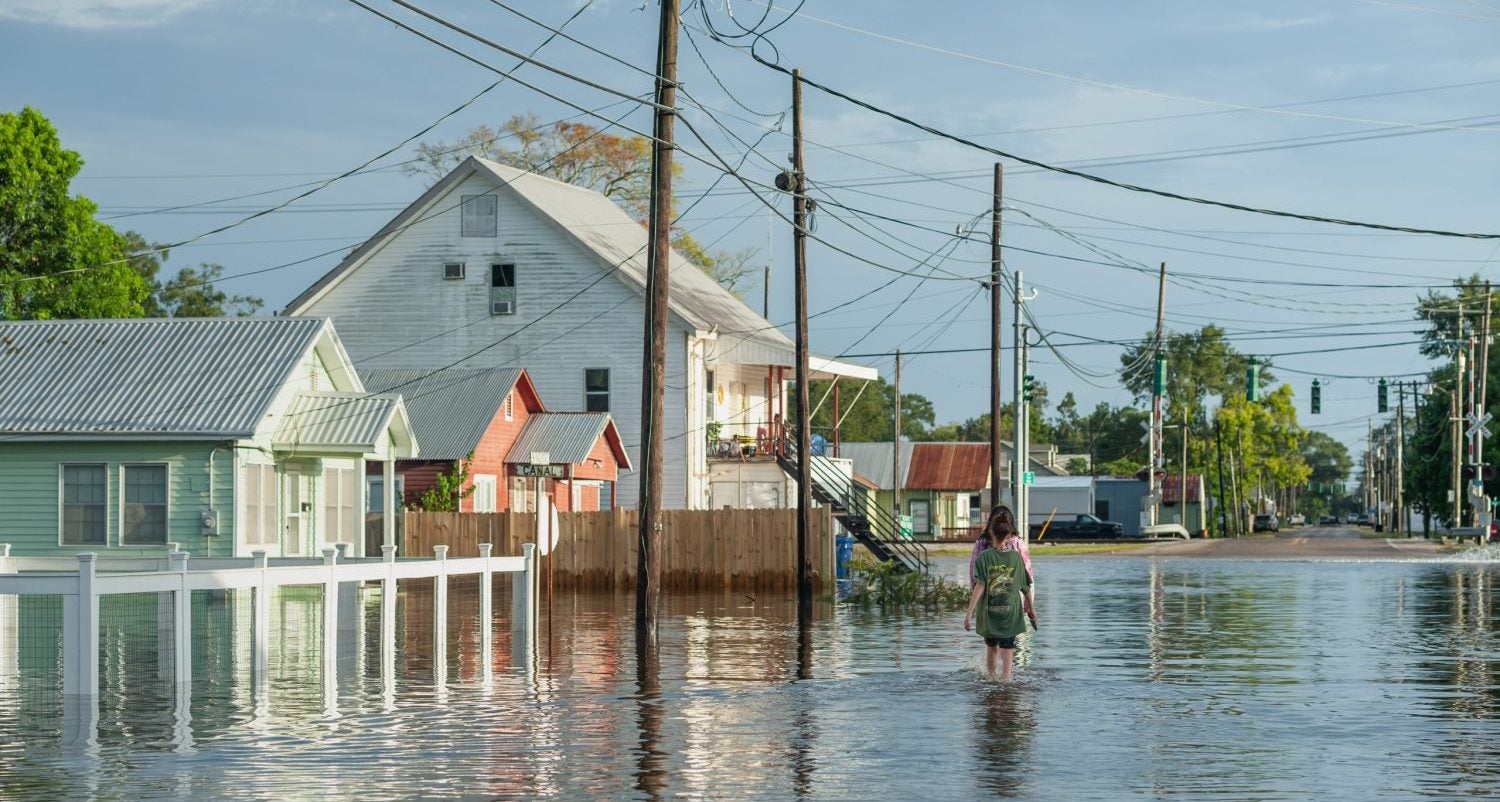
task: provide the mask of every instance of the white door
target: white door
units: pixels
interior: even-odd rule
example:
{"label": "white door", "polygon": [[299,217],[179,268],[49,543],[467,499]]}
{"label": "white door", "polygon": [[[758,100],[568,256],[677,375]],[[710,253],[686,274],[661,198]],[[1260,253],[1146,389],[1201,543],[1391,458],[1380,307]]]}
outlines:
{"label": "white door", "polygon": [[930,530],[930,502],[926,500],[911,500],[910,505],[910,513],[912,520],[912,530],[914,535],[921,534],[928,534]]}
{"label": "white door", "polygon": [[282,555],[287,556],[313,556],[312,529],[312,513],[309,489],[310,478],[296,468],[289,467],[284,470],[283,492],[285,519],[282,542]]}

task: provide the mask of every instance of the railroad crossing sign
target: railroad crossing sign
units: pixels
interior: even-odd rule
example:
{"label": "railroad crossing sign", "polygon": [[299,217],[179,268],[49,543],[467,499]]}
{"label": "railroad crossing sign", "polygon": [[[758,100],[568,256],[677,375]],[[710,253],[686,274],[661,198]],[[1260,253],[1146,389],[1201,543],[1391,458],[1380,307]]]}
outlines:
{"label": "railroad crossing sign", "polygon": [[1470,437],[1478,436],[1482,438],[1487,437],[1486,425],[1494,418],[1491,413],[1487,412],[1481,417],[1471,414],[1466,417],[1470,424],[1465,433]]}

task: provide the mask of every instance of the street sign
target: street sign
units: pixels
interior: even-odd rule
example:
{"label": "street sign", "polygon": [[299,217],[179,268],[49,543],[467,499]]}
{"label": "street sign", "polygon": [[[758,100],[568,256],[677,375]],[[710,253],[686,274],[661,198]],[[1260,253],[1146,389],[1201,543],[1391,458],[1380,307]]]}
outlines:
{"label": "street sign", "polygon": [[517,464],[515,475],[521,477],[562,478],[564,474],[564,466],[552,464]]}
{"label": "street sign", "polygon": [[551,463],[550,454],[549,452],[531,452],[529,461],[531,465],[546,465]]}
{"label": "street sign", "polygon": [[1492,420],[1492,414],[1487,412],[1481,417],[1471,414],[1466,417],[1470,424],[1465,433],[1470,437],[1478,436],[1482,438],[1487,437],[1488,433],[1486,429],[1487,424]]}
{"label": "street sign", "polygon": [[1035,484],[1035,475],[1034,471],[1027,470],[1022,473],[1022,484],[1029,486]]}

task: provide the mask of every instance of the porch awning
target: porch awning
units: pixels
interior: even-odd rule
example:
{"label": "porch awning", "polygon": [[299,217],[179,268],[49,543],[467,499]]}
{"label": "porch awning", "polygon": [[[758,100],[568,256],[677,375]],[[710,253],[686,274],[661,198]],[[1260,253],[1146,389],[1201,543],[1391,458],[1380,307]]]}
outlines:
{"label": "porch awning", "polygon": [[416,456],[417,445],[411,435],[401,396],[396,394],[371,395],[362,393],[324,393],[301,393],[293,402],[272,440],[272,447],[278,450],[300,452],[326,452],[384,456],[387,437],[394,443],[392,457],[407,458]]}
{"label": "porch awning", "polygon": [[[709,360],[713,362],[747,365],[764,365],[796,368],[795,346],[791,343],[782,344],[760,339],[740,339],[721,336],[710,353]],[[829,380],[838,377],[867,381],[878,379],[878,371],[874,368],[813,353],[809,357],[809,368],[814,380]]]}

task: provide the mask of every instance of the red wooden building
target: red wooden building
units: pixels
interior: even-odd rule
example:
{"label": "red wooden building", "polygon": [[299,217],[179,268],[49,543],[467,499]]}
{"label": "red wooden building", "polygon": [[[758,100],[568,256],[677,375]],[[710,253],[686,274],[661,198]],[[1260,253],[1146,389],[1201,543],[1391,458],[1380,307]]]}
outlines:
{"label": "red wooden building", "polygon": [[[559,511],[591,511],[614,507],[618,473],[632,468],[617,428],[608,413],[548,412],[524,369],[448,369],[436,372],[404,369],[367,369],[360,376],[373,393],[388,388],[404,396],[420,457],[396,462],[397,491],[406,506],[420,506],[424,493],[436,487],[440,475],[454,475],[462,464],[467,466],[466,495],[459,501],[460,512],[534,511],[537,490],[550,496]],[[383,479],[372,471],[366,481],[377,486]]]}

